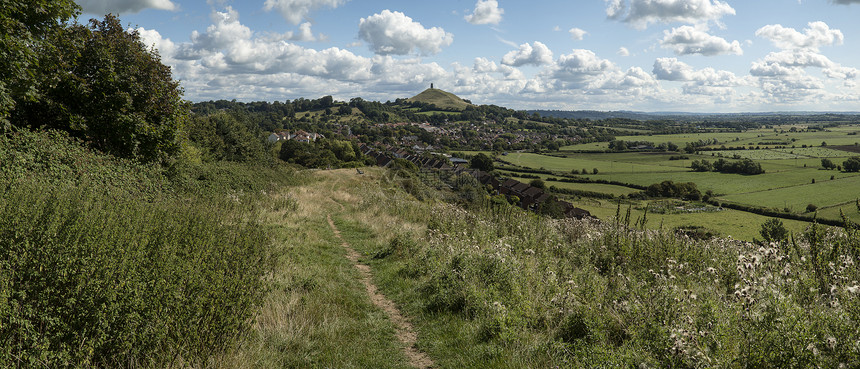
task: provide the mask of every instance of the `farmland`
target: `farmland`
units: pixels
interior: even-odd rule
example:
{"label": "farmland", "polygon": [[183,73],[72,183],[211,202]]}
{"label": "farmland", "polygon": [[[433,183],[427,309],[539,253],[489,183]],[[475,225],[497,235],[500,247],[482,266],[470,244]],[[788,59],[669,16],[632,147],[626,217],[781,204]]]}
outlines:
{"label": "farmland", "polygon": [[[631,142],[650,142],[654,148],[661,144],[674,143],[680,152],[645,150],[613,152],[606,141],[562,147],[558,152],[536,153],[516,152],[497,157],[505,165],[544,172],[538,176],[545,180],[557,177],[578,177],[577,183],[548,181],[547,186],[580,192],[561,192],[567,194],[588,192],[604,194],[617,200],[611,200],[573,196],[572,201],[600,218],[614,218],[619,201],[637,193],[637,189],[666,181],[695,183],[702,194],[707,194],[711,203],[782,214],[789,218],[803,216],[810,218],[816,214],[806,207],[811,204],[818,210],[817,218],[835,221],[841,219],[840,210],[852,221],[860,222],[860,215],[854,201],[860,196],[860,174],[822,168],[822,159],[827,159],[839,166],[847,159],[857,155],[859,125],[844,125],[823,129],[801,125],[787,125],[739,132],[709,132],[680,134],[620,136],[615,139]],[[679,212],[671,214],[648,215],[649,228],[705,226],[714,233],[750,240],[758,236],[759,226],[769,217],[742,211],[725,209],[717,212]],[[749,175],[712,172],[694,172],[690,168],[693,161],[714,162],[721,159],[730,162],[747,158],[761,166],[765,174]],[[631,208],[631,216],[637,219],[643,217],[645,205],[658,200],[624,200]],[[795,232],[803,229],[810,223],[785,219],[786,226]],[[693,150],[682,150],[689,143],[699,146]]]}

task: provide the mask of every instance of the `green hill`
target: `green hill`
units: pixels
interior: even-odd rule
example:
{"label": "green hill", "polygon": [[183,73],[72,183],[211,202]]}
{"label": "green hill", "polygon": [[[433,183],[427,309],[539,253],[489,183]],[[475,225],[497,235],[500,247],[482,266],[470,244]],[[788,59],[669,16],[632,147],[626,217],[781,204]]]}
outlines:
{"label": "green hill", "polygon": [[407,100],[408,101],[415,101],[432,104],[441,109],[451,109],[461,111],[472,104],[467,102],[453,94],[439,89],[430,88]]}

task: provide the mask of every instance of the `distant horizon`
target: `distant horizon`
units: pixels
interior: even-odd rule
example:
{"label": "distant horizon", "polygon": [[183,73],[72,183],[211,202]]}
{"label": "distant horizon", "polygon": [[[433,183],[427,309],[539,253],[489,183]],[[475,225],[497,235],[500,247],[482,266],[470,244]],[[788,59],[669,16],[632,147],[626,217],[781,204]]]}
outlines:
{"label": "distant horizon", "polygon": [[806,111],[860,111],[860,0],[806,1],[770,0],[609,0],[520,2],[508,0],[481,0],[424,2],[384,0],[369,2],[342,0],[207,0],[77,0],[84,9],[78,21],[102,17],[107,11],[120,14],[122,23],[139,32],[144,42],[158,50],[191,101],[230,99],[245,101],[279,100],[328,95],[342,101],[357,96],[380,102],[411,94],[432,84],[471,101],[491,103],[517,109],[556,109],[719,112]]}

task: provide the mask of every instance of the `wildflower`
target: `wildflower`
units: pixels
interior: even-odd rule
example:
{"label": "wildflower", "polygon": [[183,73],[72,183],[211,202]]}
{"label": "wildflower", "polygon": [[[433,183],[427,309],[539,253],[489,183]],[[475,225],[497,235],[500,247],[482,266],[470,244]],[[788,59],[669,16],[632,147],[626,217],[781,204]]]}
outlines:
{"label": "wildflower", "polygon": [[847,287],[846,286],[846,290],[850,293],[855,294],[860,293],[860,286],[856,285],[855,286]]}
{"label": "wildflower", "polygon": [[826,340],[827,347],[831,350],[834,350],[837,342],[835,337],[828,337]]}

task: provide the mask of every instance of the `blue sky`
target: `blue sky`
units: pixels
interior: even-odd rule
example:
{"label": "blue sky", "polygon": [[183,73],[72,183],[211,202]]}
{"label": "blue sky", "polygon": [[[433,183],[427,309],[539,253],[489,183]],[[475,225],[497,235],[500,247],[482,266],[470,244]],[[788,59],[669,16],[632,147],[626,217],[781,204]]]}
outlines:
{"label": "blue sky", "polygon": [[271,101],[332,95],[340,101],[356,97],[383,101],[413,96],[432,84],[479,104],[496,104],[517,109],[610,110],[717,112],[789,111],[798,110],[860,111],[860,0],[592,0],[566,1],[460,0],[413,1],[309,0],[77,0],[84,10],[80,22],[111,12],[119,15],[125,25],[140,32],[145,42],[157,49],[182,84],[188,100],[235,99],[242,101]]}

